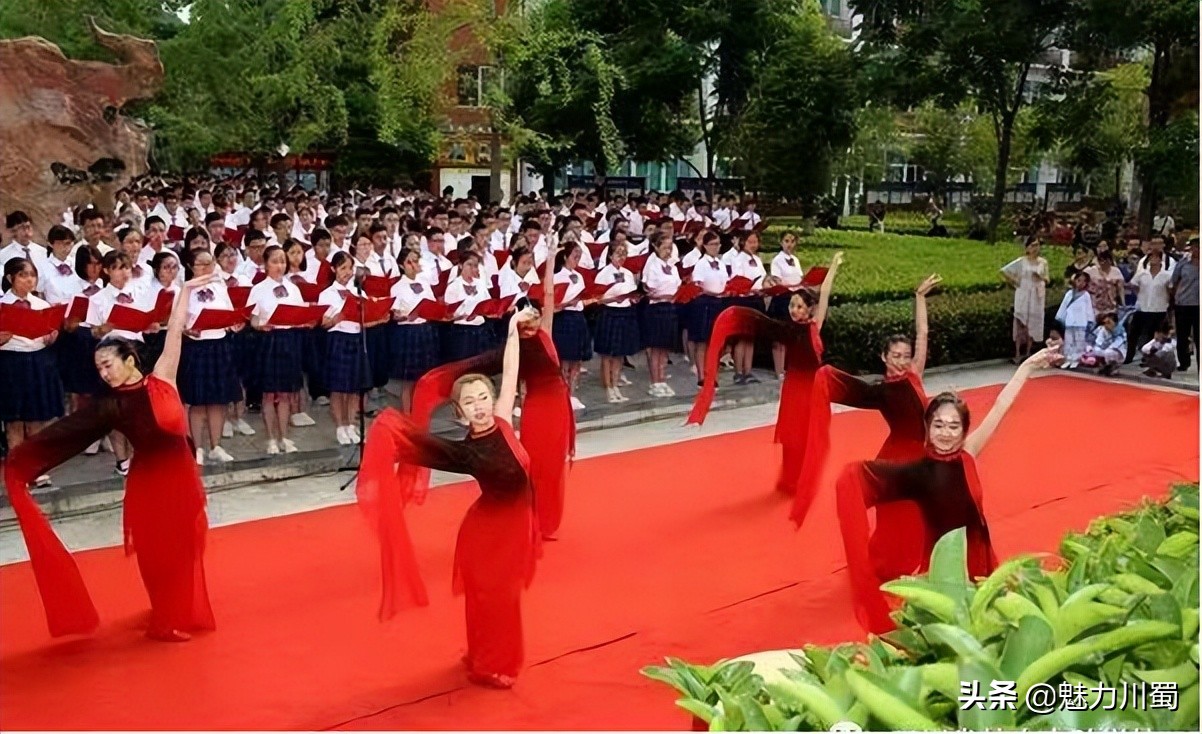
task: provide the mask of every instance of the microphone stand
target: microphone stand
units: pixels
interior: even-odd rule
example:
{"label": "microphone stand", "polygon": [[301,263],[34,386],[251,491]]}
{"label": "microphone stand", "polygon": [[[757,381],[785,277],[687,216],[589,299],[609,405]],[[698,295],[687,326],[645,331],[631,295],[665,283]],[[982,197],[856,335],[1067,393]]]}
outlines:
{"label": "microphone stand", "polygon": [[370,359],[366,334],[366,307],[365,294],[363,288],[363,277],[357,274],[355,278],[355,286],[358,293],[361,361],[359,378],[358,421],[358,433],[359,439],[357,445],[359,460],[354,472],[341,486],[339,491],[344,491],[357,479],[362,460],[366,428],[365,424],[366,414],[366,391],[363,386],[371,377]]}

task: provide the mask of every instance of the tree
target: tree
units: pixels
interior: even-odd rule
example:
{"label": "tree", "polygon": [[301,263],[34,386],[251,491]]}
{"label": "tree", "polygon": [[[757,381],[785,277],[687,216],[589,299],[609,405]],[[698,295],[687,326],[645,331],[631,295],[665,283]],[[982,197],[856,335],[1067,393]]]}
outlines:
{"label": "tree", "polygon": [[989,116],[998,148],[994,169],[993,204],[988,223],[989,238],[995,237],[1003,206],[1016,122],[1031,93],[1031,71],[1038,64],[1047,64],[1047,51],[1066,47],[1077,18],[1077,0],[852,0],[853,7],[863,16],[863,53],[882,82],[876,86],[883,94],[891,94],[904,106],[932,97],[948,104],[971,98]]}
{"label": "tree", "polygon": [[1198,59],[1199,47],[1197,0],[1080,0],[1084,12],[1076,37],[1077,47],[1109,52],[1127,52],[1146,55],[1150,62],[1147,96],[1147,148],[1136,152],[1136,170],[1140,185],[1139,218],[1141,229],[1145,234],[1150,232],[1152,219],[1165,185],[1173,186],[1173,175],[1180,172],[1182,161],[1192,162],[1194,173],[1187,175],[1196,201],[1197,135],[1187,135],[1192,126],[1196,131],[1199,79]]}
{"label": "tree", "polygon": [[745,108],[736,118],[732,140],[737,143],[738,162],[756,189],[790,197],[811,197],[829,193],[832,164],[854,141],[858,103],[854,59],[845,44],[828,29],[814,2],[797,5],[792,13],[776,15],[778,31],[752,71],[753,78]]}
{"label": "tree", "polygon": [[161,41],[172,37],[184,29],[184,23],[176,13],[183,7],[192,3],[188,0],[36,0],[0,0],[0,37],[40,36],[57,45],[68,58],[112,61],[111,55],[95,42],[87,28],[87,17],[94,17],[100,26],[112,32],[129,34]]}

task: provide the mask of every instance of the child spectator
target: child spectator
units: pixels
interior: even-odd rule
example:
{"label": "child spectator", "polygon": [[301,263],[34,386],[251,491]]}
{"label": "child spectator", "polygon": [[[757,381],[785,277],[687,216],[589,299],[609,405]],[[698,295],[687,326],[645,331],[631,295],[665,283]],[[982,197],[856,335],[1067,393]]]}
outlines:
{"label": "child spectator", "polygon": [[1124,361],[1126,349],[1126,332],[1119,323],[1115,312],[1103,313],[1099,318],[1099,327],[1094,332],[1092,342],[1086,349],[1086,353],[1081,359],[1081,364],[1097,368],[1101,375],[1114,375]]}
{"label": "child spectator", "polygon": [[1078,366],[1081,356],[1085,353],[1090,329],[1094,326],[1095,318],[1091,298],[1088,291],[1090,279],[1086,273],[1080,272],[1073,277],[1072,288],[1066,293],[1055,317],[1064,327],[1064,348],[1062,353],[1065,358],[1063,368],[1073,369]]}
{"label": "child spectator", "polygon": [[1170,380],[1177,364],[1176,350],[1177,346],[1172,329],[1167,322],[1161,322],[1155,329],[1153,339],[1141,347],[1141,351],[1144,356],[1141,365],[1145,367],[1144,375],[1152,377],[1162,377]]}

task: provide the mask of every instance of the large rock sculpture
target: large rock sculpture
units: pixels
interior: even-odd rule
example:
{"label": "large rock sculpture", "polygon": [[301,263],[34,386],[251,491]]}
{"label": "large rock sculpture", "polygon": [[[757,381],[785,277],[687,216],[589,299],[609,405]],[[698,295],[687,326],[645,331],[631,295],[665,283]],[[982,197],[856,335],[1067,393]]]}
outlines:
{"label": "large rock sculpture", "polygon": [[32,217],[39,240],[52,224],[60,223],[63,210],[91,203],[103,208],[111,206],[114,192],[133,178],[145,173],[151,137],[149,127],[120,113],[127,101],[150,98],[162,87],[164,72],[154,41],[105,32],[89,19],[92,34],[100,45],[110,50],[121,63],[68,60],[57,46],[39,37],[0,40],[0,211],[22,209]]}

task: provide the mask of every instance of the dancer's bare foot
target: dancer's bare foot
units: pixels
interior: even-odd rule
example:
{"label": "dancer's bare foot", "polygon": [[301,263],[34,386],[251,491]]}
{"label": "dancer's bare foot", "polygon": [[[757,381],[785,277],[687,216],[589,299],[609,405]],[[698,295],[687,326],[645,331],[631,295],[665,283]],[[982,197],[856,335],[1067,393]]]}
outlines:
{"label": "dancer's bare foot", "polygon": [[516,679],[512,677],[500,674],[484,674],[472,672],[468,674],[468,678],[471,683],[484,687],[505,690],[512,688],[516,681]]}
{"label": "dancer's bare foot", "polygon": [[192,639],[191,635],[182,631],[176,630],[156,630],[152,629],[147,631],[146,635],[149,639],[162,642],[186,642]]}

